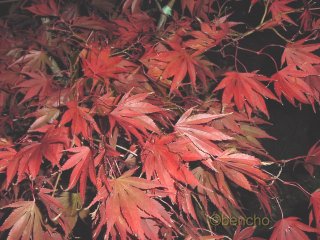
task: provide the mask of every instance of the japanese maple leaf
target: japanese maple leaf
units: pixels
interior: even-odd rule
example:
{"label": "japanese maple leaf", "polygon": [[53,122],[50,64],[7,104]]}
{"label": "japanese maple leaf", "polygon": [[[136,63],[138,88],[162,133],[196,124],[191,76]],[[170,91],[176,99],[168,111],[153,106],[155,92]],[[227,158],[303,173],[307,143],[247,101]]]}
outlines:
{"label": "japanese maple leaf", "polygon": [[[115,35],[119,37],[115,44],[118,47],[124,47],[129,44],[136,40],[143,35],[147,35],[147,33],[154,30],[155,28],[154,20],[148,15],[145,13],[141,12],[141,13],[132,14],[126,16],[128,20],[120,19],[116,19],[113,21],[116,25]],[[146,42],[150,39],[149,38],[148,36],[144,36],[144,37],[139,39],[139,42]]]}
{"label": "japanese maple leaf", "polygon": [[205,169],[201,166],[200,166],[192,170],[195,176],[199,181],[202,186],[197,187],[197,191],[199,194],[199,198],[204,207],[207,213],[209,209],[207,198],[226,216],[230,216],[234,209],[232,208],[240,209],[240,208],[227,183],[225,179],[223,174],[213,174]]}
{"label": "japanese maple leaf", "polygon": [[64,164],[61,169],[63,171],[73,168],[70,178],[68,188],[68,190],[72,189],[77,183],[80,178],[80,194],[82,198],[83,202],[85,198],[86,187],[87,185],[87,180],[88,176],[93,184],[96,184],[96,176],[94,164],[93,154],[88,146],[81,146],[81,147],[77,147],[68,149],[66,151],[70,152],[75,154],[70,157]]}
{"label": "japanese maple leaf", "polygon": [[274,0],[271,4],[269,10],[269,12],[271,12],[273,20],[278,24],[282,24],[283,21],[285,21],[294,25],[296,25],[296,24],[288,15],[289,12],[294,11],[294,9],[286,5],[292,2],[294,2],[294,0]]}
{"label": "japanese maple leaf", "polygon": [[184,45],[192,49],[197,50],[191,55],[194,56],[198,56],[201,54],[218,45],[226,38],[231,31],[231,28],[236,25],[238,24],[234,22],[228,22],[227,20],[228,16],[226,16],[221,18],[217,19],[212,23],[204,22],[201,23],[201,31],[193,31],[189,34],[195,39],[191,39],[185,42]]}
{"label": "japanese maple leaf", "polygon": [[95,30],[107,31],[108,27],[108,25],[106,22],[99,18],[94,16],[87,17],[85,16],[80,16],[82,17],[78,17],[72,21],[72,27],[82,28],[86,29]]}
{"label": "japanese maple leaf", "polygon": [[296,217],[290,217],[279,220],[274,226],[274,229],[272,234],[270,238],[270,240],[297,240],[295,239],[304,240],[309,240],[309,237],[303,232],[307,232],[320,233],[320,232],[319,228],[318,230],[307,225],[306,225],[298,220],[300,219]]}
{"label": "japanese maple leaf", "polygon": [[305,31],[313,30],[312,29],[312,16],[311,12],[307,7],[300,16],[299,18],[301,21],[301,28]]}
{"label": "japanese maple leaf", "polygon": [[27,80],[24,80],[15,87],[22,89],[20,91],[25,94],[24,98],[23,99],[20,103],[21,104],[37,96],[39,100],[40,101],[41,101],[48,97],[52,91],[52,79],[41,72],[29,72],[25,74],[31,78]]}
{"label": "japanese maple leaf", "polygon": [[174,198],[175,191],[174,186],[175,180],[185,183],[189,184],[194,187],[196,186],[198,182],[186,165],[181,161],[183,160],[178,153],[172,152],[169,147],[170,143],[174,142],[174,135],[167,135],[169,136],[154,137],[150,138],[145,144],[142,151],[141,156],[143,164],[143,170],[146,174],[148,180],[152,178],[158,178],[161,184],[167,188],[171,191],[170,197]]}
{"label": "japanese maple leaf", "polygon": [[38,128],[40,128],[46,125],[46,124],[50,124],[52,123],[59,117],[60,113],[59,109],[55,108],[50,108],[44,107],[26,116],[27,117],[37,117],[37,118],[30,127],[28,131],[32,131]]}
{"label": "japanese maple leaf", "polygon": [[7,147],[0,150],[0,172],[6,172],[6,187],[8,188],[12,180],[15,175],[18,168],[19,160],[16,158],[15,157],[17,153],[15,149],[10,147]]}
{"label": "japanese maple leaf", "polygon": [[239,225],[236,230],[233,237],[233,240],[262,240],[265,238],[252,237],[253,234],[256,228],[256,226],[251,227],[247,227],[241,230],[241,226]]}
{"label": "japanese maple leaf", "polygon": [[317,190],[311,194],[310,199],[310,203],[309,207],[312,207],[312,210],[310,211],[309,218],[309,224],[310,226],[312,222],[315,221],[315,226],[316,224],[317,229],[320,229],[320,189]]}
{"label": "japanese maple leaf", "polygon": [[118,74],[123,72],[127,72],[128,67],[135,65],[126,60],[125,60],[120,56],[111,56],[111,48],[98,49],[93,46],[89,51],[85,49],[79,54],[82,60],[83,70],[85,76],[94,80],[94,86],[98,80],[101,79],[108,85],[109,85],[111,77],[116,79]]}
{"label": "japanese maple leaf", "polygon": [[[170,77],[170,92],[171,93],[175,92],[178,93],[178,88],[183,85],[183,81],[188,75],[192,86],[197,90],[197,85],[196,83],[197,77],[202,81],[202,85],[206,87],[206,77],[214,78],[213,74],[209,68],[212,64],[205,60],[201,59],[201,56],[194,55],[188,52],[185,47],[181,46],[181,39],[175,39],[166,42],[173,50],[163,50],[163,49],[159,52],[154,52],[147,54],[143,57],[141,61],[148,67],[150,73],[155,76],[162,81],[166,83]],[[159,69],[155,75],[154,73],[155,69]]]}
{"label": "japanese maple leaf", "polygon": [[283,94],[289,102],[295,105],[295,99],[303,103],[308,104],[313,104],[314,100],[313,91],[307,83],[302,79],[310,75],[302,71],[296,69],[295,65],[290,65],[274,74],[272,78],[274,81],[274,88],[277,95],[280,99]]}
{"label": "japanese maple leaf", "polygon": [[106,186],[98,185],[98,193],[89,206],[90,206],[99,201],[103,203],[99,210],[101,217],[100,222],[94,235],[95,239],[98,235],[102,226],[107,224],[107,229],[105,235],[106,240],[109,236],[111,231],[115,226],[120,233],[121,237],[125,237],[129,233],[136,235],[140,238],[144,239],[145,233],[142,222],[144,218],[148,218],[159,221],[166,226],[170,226],[171,224],[170,216],[161,204],[152,198],[153,194],[146,194],[145,190],[155,189],[162,186],[158,184],[148,180],[132,176],[136,169],[132,169],[124,173],[119,177],[115,179],[105,179]]}
{"label": "japanese maple leaf", "polygon": [[129,138],[131,134],[135,135],[138,139],[142,140],[141,132],[147,136],[148,131],[147,130],[158,133],[161,131],[159,129],[152,119],[145,114],[155,113],[164,111],[162,109],[145,101],[149,94],[147,93],[143,93],[130,96],[131,91],[123,96],[117,104],[116,108],[115,108],[109,113],[110,131],[114,129],[116,123],[120,125],[126,132]]}
{"label": "japanese maple leaf", "polygon": [[68,109],[64,114],[61,119],[60,124],[64,125],[69,122],[72,121],[71,127],[71,131],[73,135],[77,135],[81,133],[84,138],[88,139],[90,138],[92,133],[92,129],[94,129],[97,133],[101,134],[100,130],[98,126],[93,118],[90,114],[90,110],[88,108],[84,107],[80,107],[76,101],[70,101],[66,104],[68,108]]}
{"label": "japanese maple leaf", "polygon": [[33,179],[36,177],[40,169],[40,167],[44,157],[49,161],[50,161],[53,166],[58,165],[61,157],[63,148],[68,146],[69,142],[68,134],[67,133],[69,129],[62,127],[56,129],[52,127],[46,133],[39,142],[32,142],[23,148],[16,154],[15,159],[19,159],[18,174],[18,181],[19,183],[24,173],[29,173]]}
{"label": "japanese maple leaf", "polygon": [[271,81],[267,77],[260,75],[255,72],[251,73],[227,72],[222,80],[215,89],[214,91],[224,89],[222,97],[222,101],[224,105],[229,105],[232,101],[236,104],[237,108],[241,111],[245,108],[250,117],[252,110],[259,110],[268,116],[269,116],[267,108],[265,103],[264,98],[269,98],[274,100],[278,100],[274,95],[265,85],[260,82],[265,81]]}
{"label": "japanese maple leaf", "polygon": [[246,154],[234,152],[235,151],[231,149],[227,150],[212,161],[205,161],[204,164],[215,171],[219,174],[223,174],[229,179],[237,185],[249,191],[253,191],[252,184],[248,180],[248,178],[255,180],[258,184],[265,185],[267,181],[271,179],[269,175],[264,172],[259,168],[262,164],[260,160],[252,156]]}
{"label": "japanese maple leaf", "polygon": [[11,67],[15,65],[21,64],[23,65],[22,70],[24,72],[29,72],[37,70],[43,72],[47,71],[46,70],[47,66],[52,66],[52,62],[46,52],[37,50],[30,50],[30,51],[18,59],[12,64],[9,66]]}
{"label": "japanese maple leaf", "polygon": [[199,114],[190,116],[193,110],[192,107],[183,114],[175,125],[175,133],[185,136],[191,140],[191,141],[200,151],[214,155],[218,155],[222,152],[220,148],[214,143],[211,141],[216,141],[231,140],[232,138],[226,135],[220,131],[212,127],[207,124],[213,120],[226,116],[223,114],[216,114],[216,115],[204,113],[205,114]]}
{"label": "japanese maple leaf", "polygon": [[307,171],[308,171],[311,176],[314,176],[314,167],[316,166],[320,166],[320,141],[318,141],[311,147],[307,155],[307,156],[304,161],[304,166]]}
{"label": "japanese maple leaf", "polygon": [[312,53],[320,48],[320,44],[310,44],[304,45],[306,39],[302,39],[293,43],[288,43],[286,46],[282,55],[281,62],[283,65],[285,61],[288,65],[293,65],[302,70],[310,75],[319,75],[320,72],[313,66],[320,63],[320,57]]}
{"label": "japanese maple leaf", "polygon": [[[304,80],[311,88],[313,92],[313,96],[314,96],[316,101],[319,103],[320,103],[320,75],[318,74],[316,75],[310,75],[305,78],[304,79]],[[314,67],[320,74],[320,64],[316,65]]]}
{"label": "japanese maple leaf", "polygon": [[56,4],[55,0],[40,0],[38,4],[33,4],[32,6],[24,8],[31,12],[37,15],[42,16],[58,16],[59,13],[57,4]]}
{"label": "japanese maple leaf", "polygon": [[39,209],[35,203],[35,201],[20,201],[13,203],[6,206],[3,208],[15,208],[11,214],[6,219],[0,228],[0,232],[11,228],[7,240],[30,239],[44,239],[44,230],[43,232],[44,223],[42,219],[42,215]]}

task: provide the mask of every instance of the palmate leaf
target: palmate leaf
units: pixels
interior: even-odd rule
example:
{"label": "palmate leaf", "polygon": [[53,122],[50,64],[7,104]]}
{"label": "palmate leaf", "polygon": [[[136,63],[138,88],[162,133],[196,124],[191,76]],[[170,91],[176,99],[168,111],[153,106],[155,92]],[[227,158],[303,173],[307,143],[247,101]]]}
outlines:
{"label": "palmate leaf", "polygon": [[295,105],[295,99],[302,103],[309,104],[313,104],[315,96],[314,97],[314,92],[309,85],[305,82],[304,78],[311,75],[303,71],[299,70],[298,71],[295,65],[288,65],[288,66],[277,72],[271,77],[274,81],[274,88],[276,93],[279,98],[283,95],[291,104]]}
{"label": "palmate leaf", "polygon": [[80,194],[82,201],[83,199],[84,202],[87,183],[87,182],[88,175],[92,183],[96,185],[96,176],[94,164],[93,154],[89,147],[85,146],[80,146],[82,147],[78,147],[67,149],[66,151],[70,152],[75,154],[70,157],[65,163],[60,170],[64,171],[73,168],[70,178],[68,188],[68,190],[72,189],[78,182],[80,178]]}
{"label": "palmate leaf", "polygon": [[224,89],[222,97],[222,103],[227,106],[234,102],[240,112],[245,109],[250,117],[253,110],[260,110],[269,117],[269,114],[265,102],[264,98],[269,98],[275,100],[277,100],[273,93],[263,84],[260,82],[266,81],[270,81],[269,78],[262,75],[257,74],[256,72],[250,73],[231,72],[227,72],[222,80],[215,89],[214,91]]}
{"label": "palmate leaf", "polygon": [[[149,94],[147,93],[143,93],[130,96],[131,91],[123,96],[117,104],[116,106],[108,115],[110,123],[110,131],[112,131],[117,124],[121,126],[125,131],[131,139],[131,134],[138,138],[143,143],[141,132],[145,135],[149,134],[147,130],[158,133],[161,131],[159,129],[152,119],[147,114],[157,113],[164,112],[164,110],[146,101]],[[107,99],[103,100],[101,101],[109,101]],[[108,106],[108,103],[105,104]]]}
{"label": "palmate leaf", "polygon": [[[41,139],[39,142],[32,142],[28,145],[24,147],[15,155],[12,164],[16,167],[10,171],[10,175],[6,175],[10,181],[15,175],[18,171],[18,183],[24,178],[25,173],[29,174],[33,179],[37,176],[44,157],[54,166],[59,165],[59,162],[62,155],[61,151],[62,151],[64,147],[67,147],[69,143],[69,139],[67,136],[68,129],[63,127],[57,128],[51,127]],[[16,163],[20,163],[17,165]],[[9,174],[9,172],[6,173]]]}
{"label": "palmate leaf", "polygon": [[292,7],[286,6],[292,2],[294,2],[294,0],[276,0],[272,2],[269,8],[269,12],[271,12],[272,16],[274,22],[278,24],[278,25],[283,23],[284,21],[290,23],[294,25],[296,25],[294,21],[288,16],[288,12],[290,12],[294,10]]}
{"label": "palmate leaf", "polygon": [[32,6],[24,8],[31,12],[37,15],[42,16],[58,16],[59,13],[58,8],[58,7],[55,0],[40,0],[38,4],[33,4]]}
{"label": "palmate leaf", "polygon": [[295,239],[304,240],[309,240],[309,238],[305,233],[305,232],[320,233],[320,230],[318,229],[313,228],[299,221],[299,218],[295,217],[290,217],[279,220],[274,226],[274,229],[272,234],[270,238],[270,240],[297,240]]}
{"label": "palmate leaf", "polygon": [[320,48],[320,44],[310,44],[304,45],[307,39],[303,39],[292,43],[288,43],[286,46],[282,55],[281,61],[282,65],[286,62],[288,65],[292,65],[295,66],[310,75],[319,75],[320,71],[316,69],[314,65],[320,64],[320,57],[315,54],[312,53]]}
{"label": "palmate leaf", "polygon": [[305,168],[311,176],[314,176],[314,169],[316,166],[320,166],[320,141],[318,141],[311,147],[307,155],[307,156],[304,161],[304,166]]}
{"label": "palmate leaf", "polygon": [[77,135],[81,133],[84,138],[89,139],[91,138],[93,128],[97,133],[101,134],[100,130],[98,126],[93,118],[90,114],[90,110],[88,108],[84,107],[80,107],[76,101],[69,101],[69,102],[65,104],[67,105],[68,109],[61,118],[60,125],[64,125],[69,122],[72,121],[71,127],[71,131],[73,135]]}
{"label": "palmate leaf", "polygon": [[51,94],[53,90],[52,87],[52,78],[46,75],[41,72],[29,72],[25,74],[31,78],[23,81],[16,86],[16,87],[20,89],[21,92],[25,94],[24,98],[23,99],[20,103],[21,104],[35,97],[38,97],[39,101],[43,100]]}
{"label": "palmate leaf", "polygon": [[8,205],[3,208],[15,208],[15,209],[4,222],[0,228],[0,232],[11,228],[7,240],[19,240],[40,239],[44,239],[44,233],[43,229],[44,225],[41,213],[39,209],[35,203],[35,201],[18,201]]}
{"label": "palmate leaf", "polygon": [[199,182],[203,187],[197,187],[197,191],[199,194],[199,198],[207,213],[208,211],[209,213],[207,197],[225,216],[230,216],[233,208],[240,209],[240,207],[229,187],[226,183],[223,175],[218,175],[213,174],[200,166],[192,170],[195,176],[199,181]]}
{"label": "palmate leaf", "polygon": [[110,84],[110,79],[117,78],[119,73],[128,72],[129,68],[136,65],[124,59],[120,56],[111,56],[111,49],[109,48],[99,49],[93,46],[89,50],[85,49],[79,54],[82,60],[82,65],[85,76],[93,79],[93,86],[95,86],[98,80],[102,80],[107,86]]}
{"label": "palmate leaf", "polygon": [[234,150],[230,149],[232,150],[227,150],[222,154],[216,158],[211,162],[204,162],[205,165],[214,170],[219,174],[223,174],[229,179],[237,185],[249,191],[253,191],[252,184],[248,180],[249,177],[257,183],[262,185],[266,185],[267,181],[271,180],[271,176],[259,169],[262,164],[260,160],[252,156],[246,154],[234,152]]}
{"label": "palmate leaf", "polygon": [[[193,175],[186,164],[182,163],[183,159],[179,153],[175,152],[170,149],[170,144],[174,143],[175,135],[166,135],[168,136],[152,137],[145,143],[141,156],[142,161],[143,165],[143,170],[146,174],[148,180],[152,178],[159,179],[160,183],[168,189],[169,195],[172,199],[175,199],[176,190],[175,187],[175,182],[179,181],[182,183],[186,183],[194,187],[198,184],[197,180]],[[187,155],[189,153],[183,153]]]}
{"label": "palmate leaf", "polygon": [[140,60],[148,69],[148,74],[153,77],[167,84],[169,81],[170,89],[170,93],[179,93],[178,88],[184,85],[183,80],[188,76],[191,84],[193,88],[197,90],[197,76],[201,81],[203,86],[206,87],[207,77],[214,79],[214,75],[211,71],[209,67],[214,65],[208,61],[203,60],[200,56],[194,55],[183,46],[180,38],[165,42],[170,46],[171,50],[165,47],[162,47],[158,49],[152,49],[143,56]]}
{"label": "palmate leaf", "polygon": [[107,179],[103,176],[105,185],[106,186],[98,185],[98,194],[91,203],[90,206],[99,201],[102,202],[99,211],[102,217],[94,234],[95,239],[97,238],[103,225],[107,225],[107,229],[105,234],[105,238],[108,238],[114,227],[120,232],[121,238],[125,239],[128,233],[132,234],[144,240],[146,233],[145,228],[145,220],[149,219],[153,221],[159,221],[166,226],[170,227],[172,224],[169,213],[165,211],[163,206],[158,202],[152,198],[154,194],[146,194],[145,190],[149,190],[163,187],[159,184],[145,179],[131,176],[135,172],[135,168],[124,173],[119,177],[115,179]]}
{"label": "palmate leaf", "polygon": [[310,199],[310,203],[309,207],[311,207],[311,210],[309,216],[309,224],[310,226],[313,222],[314,221],[317,229],[320,229],[320,189],[317,189],[316,191],[312,193]]}
{"label": "palmate leaf", "polygon": [[199,150],[205,153],[216,155],[222,153],[222,150],[214,143],[211,141],[216,141],[231,140],[232,138],[218,130],[213,127],[206,125],[213,120],[227,116],[224,114],[216,114],[216,115],[204,113],[190,116],[193,110],[192,107],[183,114],[175,125],[175,131],[178,135],[182,135],[187,137]]}

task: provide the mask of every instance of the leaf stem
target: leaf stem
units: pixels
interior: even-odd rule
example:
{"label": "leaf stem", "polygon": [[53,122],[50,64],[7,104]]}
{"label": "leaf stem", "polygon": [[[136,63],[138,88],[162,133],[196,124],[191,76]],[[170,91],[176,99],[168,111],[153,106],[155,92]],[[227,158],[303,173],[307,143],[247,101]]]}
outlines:
{"label": "leaf stem", "polygon": [[62,171],[59,171],[59,173],[56,179],[52,194],[50,195],[53,197],[57,189],[58,185],[59,182],[62,174]]}

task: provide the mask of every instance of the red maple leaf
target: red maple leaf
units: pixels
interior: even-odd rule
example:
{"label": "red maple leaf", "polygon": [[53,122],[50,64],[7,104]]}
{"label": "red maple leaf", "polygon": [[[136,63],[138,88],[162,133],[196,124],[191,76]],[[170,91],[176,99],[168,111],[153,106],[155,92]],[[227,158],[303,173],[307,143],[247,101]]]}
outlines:
{"label": "red maple leaf", "polygon": [[183,80],[188,76],[190,80],[192,87],[197,88],[196,79],[197,81],[197,75],[202,82],[202,85],[206,87],[206,77],[215,78],[209,67],[214,64],[204,60],[199,56],[190,53],[186,48],[181,45],[181,39],[179,38],[166,42],[172,50],[169,50],[165,48],[160,50],[159,52],[155,52],[153,49],[149,52],[144,55],[140,60],[142,62],[147,66],[148,70],[148,74],[162,81],[168,85],[168,81],[170,85],[170,93],[179,93],[177,89],[183,85]]}
{"label": "red maple leaf", "polygon": [[304,161],[304,166],[307,171],[308,171],[311,176],[314,176],[314,170],[315,166],[320,166],[320,141],[318,141],[311,147],[307,155],[307,156]]}
{"label": "red maple leaf", "polygon": [[24,8],[31,12],[37,15],[42,16],[58,16],[59,12],[58,7],[55,0],[40,0],[38,4],[33,4],[32,6]]}
{"label": "red maple leaf", "polygon": [[61,119],[60,124],[64,125],[69,122],[72,121],[71,127],[71,131],[73,135],[77,135],[81,133],[84,138],[89,139],[91,138],[92,130],[93,128],[97,133],[101,134],[100,130],[98,126],[93,118],[90,114],[90,110],[88,108],[84,107],[80,107],[76,101],[70,101],[66,104],[68,108],[68,109],[64,114]]}
{"label": "red maple leaf", "polygon": [[160,221],[167,226],[171,226],[170,215],[166,212],[161,204],[152,198],[154,195],[150,193],[147,195],[145,191],[158,188],[162,186],[154,182],[136,177],[132,176],[136,169],[132,169],[124,173],[119,177],[114,179],[109,179],[103,178],[106,186],[98,185],[98,191],[97,195],[91,203],[90,206],[99,201],[102,202],[99,211],[101,218],[97,228],[94,234],[95,239],[97,237],[103,225],[107,225],[107,229],[105,234],[105,238],[108,238],[113,228],[116,227],[122,238],[126,238],[128,232],[129,233],[136,235],[140,238],[145,238],[146,231],[145,230],[143,220],[147,218],[154,221],[156,220]]}
{"label": "red maple leaf", "polygon": [[61,127],[56,129],[52,126],[41,139],[39,142],[32,142],[23,148],[15,155],[14,160],[19,162],[18,167],[14,162],[13,164],[15,167],[14,171],[10,171],[10,175],[7,176],[8,179],[12,179],[18,170],[18,183],[24,178],[24,173],[30,174],[33,179],[37,176],[44,157],[45,158],[52,163],[53,166],[58,165],[61,157],[63,148],[68,146],[69,142],[69,138],[67,136],[67,128]]}
{"label": "red maple leaf", "polygon": [[296,69],[295,65],[290,65],[276,73],[271,77],[274,81],[274,88],[277,95],[280,99],[283,94],[291,104],[295,105],[295,99],[303,103],[308,104],[313,104],[314,100],[313,90],[310,87],[303,79],[309,75],[308,73],[301,71]]}
{"label": "red maple leaf", "polygon": [[320,44],[312,44],[304,45],[306,39],[302,39],[293,43],[288,43],[286,46],[282,55],[281,62],[283,65],[285,61],[288,65],[293,65],[302,70],[310,75],[318,75],[319,71],[313,66],[320,63],[320,57],[312,53],[313,52],[320,48]]}
{"label": "red maple leaf", "polygon": [[80,180],[80,195],[83,202],[85,198],[86,187],[87,185],[87,180],[88,176],[93,184],[96,184],[96,176],[94,164],[93,154],[88,146],[81,146],[81,147],[77,147],[68,149],[66,151],[70,152],[75,154],[70,157],[64,164],[61,169],[63,171],[73,168],[70,178],[68,188],[68,190],[72,189],[78,182],[79,178]]}
{"label": "red maple leaf", "polygon": [[256,228],[256,226],[251,227],[247,227],[241,230],[241,226],[239,225],[236,230],[233,237],[233,240],[263,240],[263,238],[253,237],[252,236]]}
{"label": "red maple leaf", "polygon": [[16,158],[15,157],[17,152],[16,151],[16,150],[10,147],[6,147],[6,148],[1,149],[0,154],[0,172],[6,172],[6,187],[8,188],[11,182],[15,175],[18,168],[19,160]]}
{"label": "red maple leaf", "polygon": [[217,86],[214,91],[224,89],[222,100],[223,104],[228,105],[232,104],[232,99],[240,111],[246,109],[249,116],[251,115],[252,110],[259,110],[268,116],[269,116],[267,108],[265,103],[264,98],[269,98],[274,100],[278,100],[274,95],[265,85],[260,82],[265,81],[270,81],[270,78],[260,75],[255,72],[251,73],[227,72],[224,79]]}
{"label": "red maple leaf", "polygon": [[176,190],[174,186],[175,180],[185,183],[189,184],[194,187],[196,186],[198,182],[191,172],[186,164],[182,162],[183,160],[179,154],[174,152],[170,150],[170,145],[175,139],[174,135],[167,135],[169,136],[154,137],[150,138],[145,144],[141,156],[143,164],[143,170],[146,174],[147,179],[158,178],[161,184],[167,188],[168,188],[170,197],[174,199]]}
{"label": "red maple leaf", "polygon": [[183,45],[190,48],[196,50],[191,56],[198,56],[203,53],[214,47],[219,45],[228,35],[231,31],[232,27],[238,24],[234,22],[228,22],[227,20],[228,16],[226,16],[215,20],[211,23],[205,22],[201,22],[201,31],[193,31],[189,34],[195,39],[191,39],[185,42]]}
{"label": "red maple leaf", "polygon": [[315,221],[315,226],[316,224],[317,229],[320,229],[320,189],[317,190],[311,194],[310,199],[310,203],[309,207],[312,207],[312,210],[310,211],[309,218],[309,224],[310,226],[312,222]]}
{"label": "red maple leaf", "polygon": [[225,116],[225,114],[216,114],[216,115],[204,113],[205,114],[199,114],[190,116],[193,110],[192,108],[183,114],[175,125],[175,130],[178,135],[186,136],[200,151],[214,155],[218,155],[222,152],[220,148],[214,143],[211,141],[216,141],[231,140],[232,138],[226,135],[219,130],[206,125],[211,121]]}
{"label": "red maple leaf", "polygon": [[42,219],[42,215],[39,209],[34,201],[18,201],[8,205],[3,208],[15,208],[11,214],[6,219],[0,228],[0,232],[11,228],[7,240],[28,239],[44,239],[44,230],[43,232],[44,223]]}
{"label": "red maple leaf", "polygon": [[225,180],[222,174],[218,175],[218,174],[215,175],[208,171],[202,167],[198,167],[192,170],[192,171],[195,176],[199,181],[202,186],[197,187],[197,191],[199,194],[199,198],[205,209],[208,213],[208,204],[207,197],[225,216],[230,216],[233,211],[233,207],[240,209],[240,208],[228,185]]}
{"label": "red maple leaf", "polygon": [[124,59],[120,56],[111,56],[111,49],[108,47],[103,49],[99,49],[92,46],[89,50],[85,49],[79,54],[82,60],[82,65],[85,76],[94,80],[93,86],[95,86],[98,80],[102,80],[108,86],[111,78],[117,78],[119,73],[126,72],[128,71],[128,68],[134,66],[134,64]]}
{"label": "red maple leaf", "polygon": [[294,11],[294,9],[286,5],[292,2],[294,2],[294,0],[274,0],[271,4],[269,10],[269,12],[271,12],[273,20],[278,24],[282,24],[283,21],[285,21],[294,25],[296,25],[296,24],[288,15],[288,13]]}
{"label": "red maple leaf", "polygon": [[289,218],[284,218],[280,220],[274,225],[274,229],[272,234],[270,238],[270,240],[297,240],[295,239],[304,240],[309,240],[309,237],[303,232],[309,232],[320,233],[320,232],[319,228],[318,230],[307,225],[306,225],[298,220],[300,219],[296,217],[287,217]]}
{"label": "red maple leaf", "polygon": [[220,174],[226,175],[225,176],[237,185],[249,191],[253,191],[254,190],[251,183],[248,180],[248,178],[255,180],[258,184],[265,185],[267,181],[271,180],[270,176],[264,172],[259,168],[262,164],[260,160],[252,156],[246,154],[234,152],[234,150],[230,149],[232,150],[227,150],[222,154],[213,160],[211,161],[205,161],[204,164],[210,168],[217,172],[218,176]]}
{"label": "red maple leaf", "polygon": [[15,87],[22,89],[20,91],[25,94],[24,98],[23,99],[20,103],[21,104],[37,96],[39,100],[40,101],[41,101],[48,97],[52,91],[52,79],[48,76],[44,74],[41,72],[29,72],[25,74],[31,78],[27,80],[24,80]]}
{"label": "red maple leaf", "polygon": [[117,104],[117,106],[109,113],[110,129],[111,132],[114,128],[116,123],[120,125],[126,132],[129,137],[132,134],[136,136],[141,142],[142,140],[141,132],[146,135],[149,134],[147,130],[158,133],[161,131],[159,129],[152,119],[145,114],[157,113],[158,112],[163,112],[163,110],[156,106],[149,103],[145,100],[149,94],[147,93],[138,94],[130,96],[131,91],[123,96]]}

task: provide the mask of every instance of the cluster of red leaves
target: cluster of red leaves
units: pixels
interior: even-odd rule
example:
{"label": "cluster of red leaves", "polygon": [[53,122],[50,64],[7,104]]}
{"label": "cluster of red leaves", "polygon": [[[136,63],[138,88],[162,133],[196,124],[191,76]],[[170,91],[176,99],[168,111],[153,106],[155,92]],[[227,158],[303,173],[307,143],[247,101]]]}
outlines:
{"label": "cluster of red leaves", "polygon": [[[294,0],[248,1],[248,9],[252,11],[259,6],[265,8],[260,25],[244,33],[241,19],[229,20],[233,15],[223,1],[213,0],[150,1],[136,0],[110,1],[84,1],[86,14],[73,1],[42,0],[38,1],[19,1],[10,8],[17,14],[0,21],[0,114],[0,206],[6,214],[1,216],[0,236],[9,239],[66,239],[72,236],[72,231],[78,219],[90,219],[93,239],[106,239],[172,239],[182,237],[189,239],[221,239],[229,233],[212,227],[209,220],[214,210],[228,217],[246,215],[245,204],[241,198],[245,194],[255,196],[267,216],[271,216],[274,196],[280,194],[274,186],[278,178],[266,171],[265,166],[282,164],[267,153],[259,139],[275,139],[260,128],[268,122],[262,119],[269,116],[266,99],[282,102],[284,96],[292,105],[310,104],[316,111],[320,98],[320,58],[317,54],[320,44],[316,42],[318,21],[316,7],[307,4],[298,8],[293,7]],[[240,40],[259,31],[270,31],[285,41],[281,59],[274,60],[277,70],[268,76],[259,74],[257,69],[248,72],[238,58]],[[305,232],[319,234],[320,220],[319,190],[310,195],[310,211],[309,226],[299,221],[297,217],[286,216],[275,223],[271,239],[309,239]],[[319,142],[310,149],[303,164],[312,177],[320,163]],[[232,239],[254,239],[255,226],[242,229],[238,226]],[[287,40],[279,31],[289,34],[284,25],[297,29],[291,40]],[[293,21],[292,13],[300,15],[300,23]],[[173,6],[172,17],[165,12]],[[308,34],[299,36],[301,28]],[[230,51],[236,49],[230,62]],[[256,55],[265,54],[262,49]]]}

